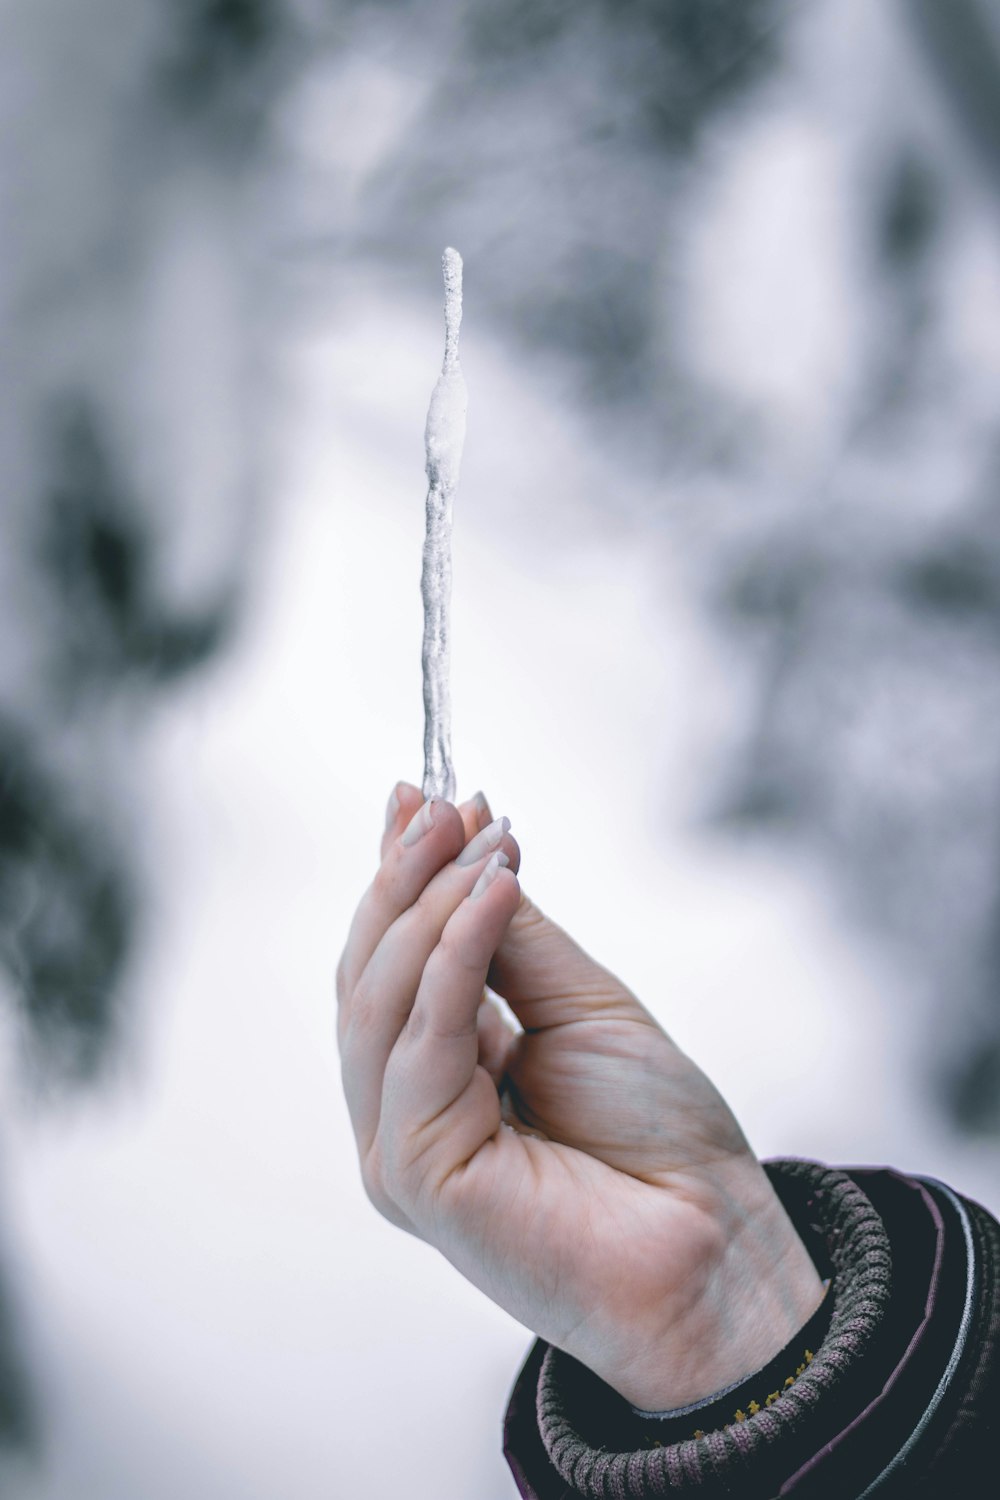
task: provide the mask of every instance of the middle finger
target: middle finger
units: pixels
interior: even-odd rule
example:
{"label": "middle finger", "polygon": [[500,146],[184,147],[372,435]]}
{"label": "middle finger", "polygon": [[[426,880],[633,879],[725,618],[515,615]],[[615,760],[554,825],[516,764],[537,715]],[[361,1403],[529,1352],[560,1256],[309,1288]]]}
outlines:
{"label": "middle finger", "polygon": [[360,1151],[367,1152],[377,1130],[384,1072],[390,1054],[409,1015],[429,956],[438,944],[448,919],[471,891],[492,852],[501,851],[515,875],[520,865],[520,849],[509,832],[509,819],[497,819],[473,838],[455,861],[445,866],[429,883],[418,899],[387,929],[358,980],[351,998],[341,1039],[341,1053],[344,1088]]}

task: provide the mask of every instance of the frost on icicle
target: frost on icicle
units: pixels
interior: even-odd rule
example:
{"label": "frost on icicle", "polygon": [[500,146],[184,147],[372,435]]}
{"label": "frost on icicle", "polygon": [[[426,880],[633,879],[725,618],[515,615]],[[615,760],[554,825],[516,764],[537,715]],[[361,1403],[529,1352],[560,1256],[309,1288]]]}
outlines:
{"label": "frost on icicle", "polygon": [[457,354],[462,311],[462,258],[455,249],[447,248],[442,259],[445,290],[445,354],[441,373],[432,394],[425,427],[426,471],[429,485],[426,503],[426,524],[421,585],[424,613],[422,661],[425,716],[423,794],[454,800],[456,785],[451,758],[451,721],[449,688],[452,501],[458,483],[466,423],[467,390]]}

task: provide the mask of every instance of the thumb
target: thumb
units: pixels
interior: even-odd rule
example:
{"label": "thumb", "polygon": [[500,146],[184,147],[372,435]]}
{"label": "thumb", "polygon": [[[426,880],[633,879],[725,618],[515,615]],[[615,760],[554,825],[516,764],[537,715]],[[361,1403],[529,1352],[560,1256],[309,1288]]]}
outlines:
{"label": "thumb", "polygon": [[525,1030],[537,1030],[626,1010],[643,1011],[636,998],[607,970],[593,959],[560,927],[549,918],[522,892],[519,906],[493,958],[487,984],[508,1003]]}

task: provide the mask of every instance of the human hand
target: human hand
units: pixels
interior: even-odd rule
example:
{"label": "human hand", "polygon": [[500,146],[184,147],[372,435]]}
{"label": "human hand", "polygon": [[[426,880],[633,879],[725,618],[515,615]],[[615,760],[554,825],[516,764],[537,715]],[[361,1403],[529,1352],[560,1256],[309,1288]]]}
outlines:
{"label": "human hand", "polygon": [[[636,1406],[657,1411],[699,1400],[767,1363],[814,1311],[823,1293],[818,1274],[730,1111],[708,1078],[680,1051],[635,997],[519,892],[519,846],[479,798],[457,808],[444,802],[424,804],[418,789],[400,782],[391,801],[379,872],[358,908],[338,970],[338,1030],[344,1083],[367,1193],[386,1218],[437,1246],[464,1275],[526,1326],[584,1363]],[[512,1030],[484,991],[486,983],[509,1004],[522,1029]]]}

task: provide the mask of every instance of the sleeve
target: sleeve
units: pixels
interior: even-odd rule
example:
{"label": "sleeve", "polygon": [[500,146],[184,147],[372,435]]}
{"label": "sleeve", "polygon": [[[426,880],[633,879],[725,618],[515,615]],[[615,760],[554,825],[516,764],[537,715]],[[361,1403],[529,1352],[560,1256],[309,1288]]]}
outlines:
{"label": "sleeve", "polygon": [[885,1168],[832,1169],[816,1163],[784,1160],[766,1164],[771,1181],[830,1288],[818,1346],[809,1348],[814,1322],[782,1353],[794,1361],[782,1377],[780,1357],[732,1390],[718,1393],[693,1411],[656,1416],[637,1412],[587,1368],[552,1346],[536,1341],[514,1385],[505,1421],[505,1454],[523,1500],[638,1500],[665,1495],[771,1500],[793,1494],[799,1500],[930,1500],[948,1485],[957,1493],[978,1491],[973,1479],[994,1453],[1000,1419],[1000,1226],[986,1210],[932,1179],[911,1178]]}

